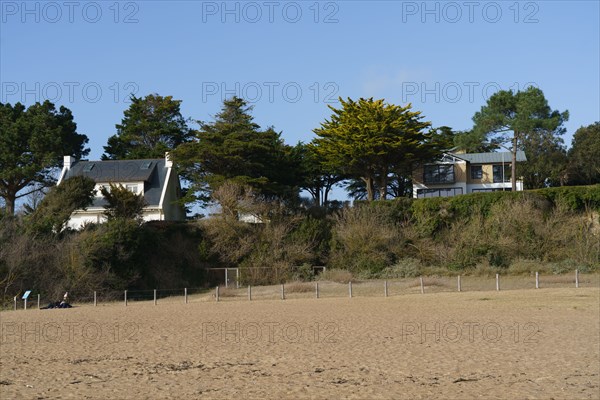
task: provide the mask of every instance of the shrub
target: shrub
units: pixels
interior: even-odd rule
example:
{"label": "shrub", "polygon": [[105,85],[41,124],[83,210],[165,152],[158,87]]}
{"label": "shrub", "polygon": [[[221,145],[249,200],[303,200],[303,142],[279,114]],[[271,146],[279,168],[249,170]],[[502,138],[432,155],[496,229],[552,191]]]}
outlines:
{"label": "shrub", "polygon": [[519,275],[532,275],[536,272],[545,273],[550,273],[550,269],[548,265],[544,264],[539,261],[523,259],[520,259],[515,261],[509,266],[508,271],[510,274]]}
{"label": "shrub", "polygon": [[346,270],[338,269],[327,269],[319,275],[319,280],[326,281],[330,281],[340,283],[347,283],[353,280],[353,275],[350,271]]}
{"label": "shrub", "polygon": [[406,278],[409,277],[417,277],[421,275],[422,268],[419,260],[412,258],[405,258],[400,260],[392,266],[385,268],[379,275],[380,278],[385,279]]}
{"label": "shrub", "polygon": [[343,212],[335,218],[332,246],[332,251],[329,264],[334,268],[347,269],[353,272],[368,271],[372,273],[377,273],[387,266],[392,265],[401,252],[403,244],[400,230],[389,217],[389,213],[381,208],[373,208],[361,206],[343,210]]}

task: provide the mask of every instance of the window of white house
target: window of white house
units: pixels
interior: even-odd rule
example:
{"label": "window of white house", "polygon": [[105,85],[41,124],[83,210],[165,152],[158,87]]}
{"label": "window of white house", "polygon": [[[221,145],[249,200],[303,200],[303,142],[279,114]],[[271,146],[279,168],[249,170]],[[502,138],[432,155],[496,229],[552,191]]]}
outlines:
{"label": "window of white house", "polygon": [[126,189],[136,194],[138,193],[138,185],[136,184],[126,184]]}
{"label": "window of white house", "polygon": [[471,179],[482,179],[483,174],[482,171],[482,166],[481,166],[473,165],[475,166],[471,166]]}

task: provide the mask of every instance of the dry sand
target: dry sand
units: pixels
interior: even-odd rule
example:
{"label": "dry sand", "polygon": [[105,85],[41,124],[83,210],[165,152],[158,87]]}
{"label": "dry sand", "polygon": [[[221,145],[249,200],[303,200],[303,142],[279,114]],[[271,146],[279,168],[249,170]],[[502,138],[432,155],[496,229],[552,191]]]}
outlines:
{"label": "dry sand", "polygon": [[600,293],[598,288],[552,289],[452,293],[414,294],[385,298],[338,298],[216,302],[168,303],[153,306],[152,302],[136,303],[127,307],[119,304],[94,308],[89,306],[63,310],[6,311],[1,313],[0,399],[39,399],[54,398],[93,399],[158,398],[321,398],[466,399],[470,398],[527,399],[600,399]]}

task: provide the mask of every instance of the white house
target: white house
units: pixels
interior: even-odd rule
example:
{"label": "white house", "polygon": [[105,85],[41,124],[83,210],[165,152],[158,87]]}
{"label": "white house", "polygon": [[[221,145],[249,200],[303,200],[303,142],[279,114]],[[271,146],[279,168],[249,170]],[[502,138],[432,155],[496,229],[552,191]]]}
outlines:
{"label": "white house", "polygon": [[185,220],[185,213],[184,208],[175,202],[181,198],[181,190],[179,178],[173,167],[173,163],[166,154],[164,159],[115,160],[101,161],[76,160],[70,156],[64,156],[64,165],[57,184],[73,176],[85,176],[93,179],[96,183],[95,190],[96,194],[92,204],[85,210],[76,210],[71,216],[68,227],[74,229],[80,229],[85,223],[100,223],[106,220],[104,213],[106,202],[101,193],[100,189],[111,184],[121,185],[135,193],[143,195],[147,205],[143,210],[142,217],[144,221],[165,220],[170,221]]}
{"label": "white house", "polygon": [[[491,152],[487,153],[444,153],[441,159],[434,163],[426,164],[413,172],[413,198],[440,197],[448,197],[467,193],[497,191],[511,191],[511,168],[512,154],[508,152]],[[526,157],[524,151],[517,151],[516,162],[526,162]],[[517,178],[516,187],[517,191],[523,191],[523,181]]]}

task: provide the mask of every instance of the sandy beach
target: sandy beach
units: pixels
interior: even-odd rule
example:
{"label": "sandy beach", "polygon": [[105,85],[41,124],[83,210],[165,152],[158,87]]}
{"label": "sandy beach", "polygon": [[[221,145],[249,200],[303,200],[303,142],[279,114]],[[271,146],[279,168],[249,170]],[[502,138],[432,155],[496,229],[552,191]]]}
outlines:
{"label": "sandy beach", "polygon": [[600,399],[600,292],[598,288],[551,289],[421,294],[410,294],[394,297],[333,298],[214,302],[166,303],[155,306],[150,302],[140,302],[127,307],[117,304],[99,307],[85,306],[61,310],[6,311],[1,313],[0,398],[5,399],[251,398],[462,399],[475,398],[498,399]]}

